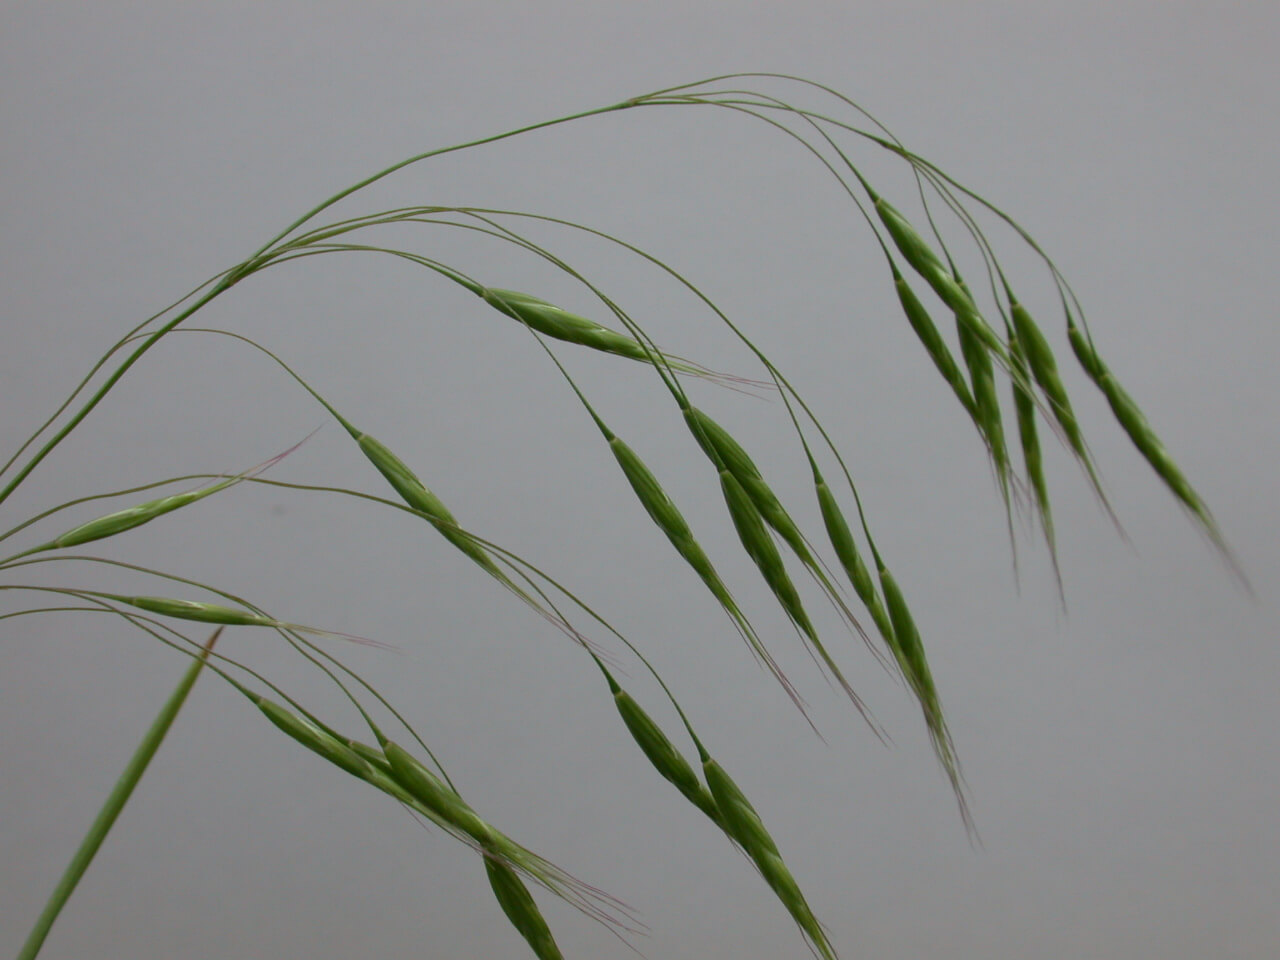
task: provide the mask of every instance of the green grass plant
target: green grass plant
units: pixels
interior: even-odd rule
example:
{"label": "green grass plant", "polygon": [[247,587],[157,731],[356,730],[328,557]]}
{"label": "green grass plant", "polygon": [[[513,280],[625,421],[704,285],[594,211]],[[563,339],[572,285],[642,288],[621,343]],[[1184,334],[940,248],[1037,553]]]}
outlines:
{"label": "green grass plant", "polygon": [[[326,221],[330,208],[412,164],[601,115],[658,107],[725,110],[801,147],[853,217],[874,235],[907,323],[980,436],[1007,510],[1025,496],[1037,516],[1051,557],[1056,545],[1041,436],[1057,436],[1102,493],[1051,339],[1013,293],[997,253],[1008,243],[1027,247],[1042,259],[1073,355],[1157,476],[1230,561],[1227,545],[1205,504],[1098,352],[1075,294],[1035,241],[1005,213],[907,148],[857,104],[828,87],[790,76],[744,73],[674,87],[404,159],[332,195],[232,266],[122,336],[0,469],[0,509],[158,342],[179,333],[223,333],[275,360],[354,441],[377,491],[275,481],[265,473],[280,457],[245,472],[155,481],[48,506],[0,535],[0,596],[55,595],[64,606],[11,607],[0,618],[78,611],[116,616],[192,662],[113,792],[32,931],[19,960],[32,960],[204,668],[234,687],[268,720],[263,736],[279,732],[433,824],[480,856],[500,911],[538,959],[563,956],[530,887],[563,899],[626,938],[641,930],[628,908],[540,857],[480,817],[399,709],[310,637],[337,635],[281,618],[209,584],[110,558],[68,553],[73,547],[105,547],[147,523],[180,523],[187,507],[246,483],[346,497],[436,528],[438,546],[458,551],[576,643],[599,666],[619,717],[617,738],[639,746],[635,755],[712,822],[758,871],[815,955],[832,960],[838,953],[754,806],[699,739],[675,695],[640,649],[555,576],[472,528],[483,516],[463,523],[397,453],[348,420],[284,360],[240,334],[197,328],[190,320],[220,297],[251,295],[251,277],[305,257],[389,256],[423,270],[422,283],[462,285],[510,323],[511,336],[533,339],[583,406],[636,501],[757,658],[803,712],[802,683],[784,675],[738,597],[776,604],[825,674],[844,691],[878,737],[882,732],[848,679],[848,637],[821,632],[805,590],[832,604],[851,635],[860,635],[914,696],[966,829],[974,829],[957,751],[911,605],[876,542],[846,460],[798,389],[746,334],[752,317],[731,317],[676,269],[621,237],[544,213],[422,203]],[[637,452],[614,433],[570,372],[566,358],[579,349],[634,364],[661,383],[662,415],[679,416],[705,456],[690,472],[719,485],[727,520],[761,580],[730,584],[671,494]],[[703,315],[748,348],[760,368],[724,376],[670,353],[606,291],[605,280],[580,273],[560,252],[535,242],[522,231],[532,223],[552,223],[636,258],[699,302]],[[738,439],[687,396],[684,385],[693,377],[736,389],[767,389],[786,409],[802,457],[765,464],[770,476],[796,465],[811,472],[822,529],[815,534],[795,520],[815,504],[785,503]],[[316,667],[355,705],[367,730],[339,732],[284,692],[289,678],[269,679],[248,663],[233,662],[180,632],[194,623],[274,631],[299,654],[299,669]],[[578,283],[597,306],[598,319],[569,312],[533,294],[480,284],[466,265],[439,260],[442,232],[463,230],[512,247]],[[677,712],[700,763],[695,766],[608,667],[632,660],[649,670]],[[901,164],[920,190],[919,213],[906,212],[912,197],[886,199],[853,159],[861,148]],[[21,572],[50,562],[90,578],[84,585],[53,587],[18,580]],[[1002,395],[1013,402],[1023,470],[1018,474],[1006,448]],[[986,273],[982,296],[961,280],[952,255],[962,248]],[[103,589],[91,576],[106,569],[138,579],[138,590]],[[72,521],[98,499],[128,502],[147,493],[151,499]],[[434,240],[387,247],[389,226]],[[955,334],[949,340],[932,318],[939,306],[955,316]],[[423,466],[423,476],[450,468],[441,463]],[[852,610],[865,611],[874,641]]]}

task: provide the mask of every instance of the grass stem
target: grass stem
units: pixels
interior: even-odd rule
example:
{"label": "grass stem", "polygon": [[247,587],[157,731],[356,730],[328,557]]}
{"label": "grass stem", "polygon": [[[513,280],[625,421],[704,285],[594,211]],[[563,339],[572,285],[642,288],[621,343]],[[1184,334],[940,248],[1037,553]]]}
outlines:
{"label": "grass stem", "polygon": [[143,738],[59,881],[16,960],[34,960],[54,923],[84,874],[153,758],[199,675],[221,631],[221,627],[212,634]]}

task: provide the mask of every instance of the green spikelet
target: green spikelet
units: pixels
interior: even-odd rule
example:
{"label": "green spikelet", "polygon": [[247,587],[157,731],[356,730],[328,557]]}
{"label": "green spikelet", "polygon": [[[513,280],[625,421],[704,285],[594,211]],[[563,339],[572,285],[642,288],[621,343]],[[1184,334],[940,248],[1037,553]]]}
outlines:
{"label": "green spikelet", "polygon": [[957,329],[962,355],[969,371],[977,414],[977,424],[986,441],[1003,495],[1008,501],[1009,479],[1009,462],[1001,412],[995,385],[994,368],[990,352],[980,339],[974,335],[971,327],[957,319]]}
{"label": "green spikelet", "polygon": [[659,774],[673,785],[682,795],[722,828],[723,824],[715,801],[699,780],[692,767],[652,719],[626,691],[621,689],[606,669],[597,661],[607,680],[618,710],[628,730],[639,747]]}
{"label": "green spikelet", "polygon": [[799,631],[814,653],[841,687],[871,728],[879,734],[875,721],[821,641],[794,585],[787,573],[781,555],[769,534],[755,503],[732,474],[725,468],[720,473],[722,491],[740,541],[788,617]]}
{"label": "green spikelet", "polygon": [[617,437],[597,420],[623,473],[646,512],[727,613],[760,662],[766,666],[793,699],[797,697],[791,685],[722,580],[709,558],[694,536],[686,520],[662,488],[657,479],[630,446]]}
{"label": "green spikelet", "polygon": [[[750,500],[756,515],[774,529],[855,630],[866,640],[866,633],[845,604],[843,598],[811,551],[805,538],[780,501],[765,481],[754,461],[726,430],[707,415],[696,408],[686,407],[683,412],[687,425],[704,451],[718,469],[724,468]],[[736,513],[730,502],[735,525],[741,520],[751,526],[746,510]],[[788,591],[772,572],[765,575],[772,587],[777,581],[784,593],[794,593],[794,588]],[[794,603],[780,595],[780,599],[790,615],[798,605],[798,594]],[[759,546],[762,554],[774,551],[771,540],[769,547]],[[794,618],[799,626],[807,622],[807,618]],[[755,559],[756,555],[744,539],[750,555]],[[805,631],[816,639],[811,627]],[[848,693],[850,688],[841,680],[842,685]]]}
{"label": "green spikelet", "polygon": [[404,749],[392,741],[388,740],[383,743],[383,751],[391,769],[391,775],[402,788],[441,819],[483,846],[491,846],[499,842],[492,828],[473,811],[451,788]]}
{"label": "green spikelet", "polygon": [[734,526],[745,549],[788,616],[812,641],[816,641],[816,632],[804,608],[798,592],[787,573],[780,552],[768,532],[758,508],[737,479],[728,470],[722,470],[719,475],[723,494]]}
{"label": "green spikelet", "polygon": [[628,445],[615,436],[610,436],[609,445],[619,465],[645,511],[734,620],[742,624],[745,619],[705,552],[695,538],[686,520],[641,459]]}
{"label": "green spikelet", "polygon": [[701,369],[676,358],[646,350],[640,342],[624,334],[601,325],[592,320],[571,313],[541,299],[516,291],[488,288],[480,295],[494,308],[526,325],[534,331],[557,340],[585,347],[609,354],[647,363],[657,361],[679,372],[701,375]]}
{"label": "green spikelet", "polygon": [[722,463],[750,497],[762,518],[780,535],[801,561],[808,566],[814,562],[803,536],[775,494],[765,481],[754,461],[726,430],[703,412],[695,408],[687,408],[684,415],[692,433],[712,461]]}
{"label": "green spikelet", "polygon": [[1088,458],[1082,434],[1057,367],[1056,361],[1048,342],[1028,311],[1009,293],[1013,330],[1020,344],[1026,368],[1044,393],[1051,413],[1059,424],[1072,450],[1078,457],[1087,462]]}
{"label": "green spikelet", "polygon": [[895,287],[907,319],[939,371],[970,416],[976,420],[977,412],[970,390],[953,357],[925,308],[902,276],[895,265],[891,264]]}
{"label": "green spikelet", "polygon": [[1084,335],[1068,317],[1068,335],[1070,344],[1081,365],[1106,398],[1117,420],[1135,446],[1174,495],[1198,520],[1229,562],[1235,564],[1209,510],[1170,455],[1136,403],[1120,385]]}
{"label": "green spikelet", "polygon": [[142,525],[158,517],[188,505],[222,490],[239,481],[237,477],[197,490],[155,499],[123,510],[117,511],[80,525],[64,533],[49,543],[44,549],[64,548],[76,546],[115,535]]}
{"label": "green spikelet", "polygon": [[867,187],[878,215],[898,250],[914,271],[925,280],[938,296],[988,349],[1002,356],[1003,348],[999,338],[982,317],[974,301],[964,286],[942,262],[929,245],[915,230],[899,211]]}
{"label": "green spikelet", "polygon": [[528,943],[534,954],[541,960],[564,960],[546,921],[526,886],[516,873],[505,863],[486,855],[483,859],[490,884],[501,908],[515,928]]}
{"label": "green spikelet", "polygon": [[516,291],[488,288],[483,295],[484,300],[501,312],[527,325],[535,331],[555,339],[630,358],[644,361],[649,358],[643,347],[635,340],[588,319],[571,313],[540,299]]}
{"label": "green spikelet", "polygon": [[903,673],[920,703],[935,753],[945,772],[952,787],[965,827],[973,834],[975,830],[964,792],[964,785],[953,743],[945,719],[920,636],[903,594],[892,574],[877,556],[877,571],[897,642],[896,650]]}
{"label": "green spikelet", "polygon": [[280,628],[290,626],[279,621],[242,610],[205,602],[146,596],[125,596],[102,594],[102,596],[147,611],[190,621],[232,625]]}
{"label": "green spikelet", "polygon": [[848,524],[834,496],[825,482],[815,469],[815,487],[820,509],[832,548],[859,598],[867,609],[881,636],[892,649],[893,643],[892,625],[878,596],[868,567],[857,549]]}
{"label": "green spikelet", "polygon": [[375,777],[375,772],[371,765],[355,751],[312,723],[281,706],[263,697],[251,695],[251,699],[273,724],[292,738],[353,776],[366,781],[372,781]]}
{"label": "green spikelet", "polygon": [[506,583],[507,578],[497,567],[487,552],[461,531],[454,516],[437,496],[425,486],[407,466],[380,441],[366,433],[360,433],[355,436],[360,449],[385,478],[407,505],[431,518],[442,535],[461,551],[491,574]]}
{"label": "green spikelet", "polygon": [[1019,335],[1013,334],[1009,340],[1009,356],[1014,375],[1012,379],[1013,399],[1024,466],[1034,504],[1051,554],[1055,553],[1055,540],[1052,516],[1036,422],[1036,405],[1028,387],[1030,380]]}
{"label": "green spikelet", "polygon": [[708,757],[703,762],[704,774],[711,792],[723,816],[725,833],[739,844],[756,865],[765,880],[814,948],[824,960],[835,960],[836,954],[800,889],[758,814],[737,785],[716,761]]}

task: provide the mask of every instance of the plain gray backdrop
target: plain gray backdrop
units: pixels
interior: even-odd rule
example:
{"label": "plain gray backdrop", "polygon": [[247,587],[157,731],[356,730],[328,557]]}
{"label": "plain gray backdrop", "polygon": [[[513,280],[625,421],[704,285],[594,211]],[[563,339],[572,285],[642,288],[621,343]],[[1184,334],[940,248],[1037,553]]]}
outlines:
{"label": "plain gray backdrop", "polygon": [[[907,142],[1025,223],[1076,286],[1105,355],[1213,509],[1257,592],[1250,600],[1130,445],[1071,358],[1044,271],[1005,233],[999,242],[1058,349],[1127,541],[1118,535],[1066,455],[1048,453],[1067,603],[1063,611],[1043,548],[1019,526],[1016,576],[1002,510],[978,441],[903,322],[868,232],[809,157],[759,125],[718,111],[641,109],[432,160],[343,208],[357,214],[409,203],[474,204],[561,215],[622,235],[678,267],[724,306],[808,395],[849,458],[879,541],[916,609],[970,784],[982,847],[971,847],[908,695],[828,621],[843,663],[894,742],[883,747],[810,664],[739,556],[712,477],[652,376],[639,366],[561,350],[607,419],[662,475],[800,687],[827,742],[815,738],[637,506],[590,421],[530,338],[461,289],[399,264],[346,256],[273,270],[223,296],[198,322],[251,335],[284,355],[351,419],[394,446],[470,527],[538,561],[589,599],[655,659],[703,735],[756,804],[843,956],[868,959],[1265,958],[1280,949],[1280,657],[1276,649],[1277,510],[1276,170],[1280,169],[1280,12],[1266,3],[871,3],[108,2],[0,6],[0,434],[6,459],[123,331],[253,250],[325,196],[404,156],[719,73],[748,69],[801,73],[855,96]],[[635,945],[651,958],[804,957],[802,938],[750,866],[649,768],[623,729],[589,658],[498,590],[428,528],[349,500],[243,486],[104,546],[100,553],[216,583],[288,618],[393,643],[398,651],[331,645],[411,717],[477,808],[527,845],[633,905],[652,931]],[[223,682],[205,677],[46,945],[45,958],[516,958],[530,955],[495,906],[476,856],[286,740]],[[181,657],[100,617],[7,619],[0,628],[0,956],[13,955],[110,786],[184,667]],[[244,470],[327,423],[322,410],[259,354],[229,340],[189,335],[161,343],[4,508],[3,528],[70,498],[186,473]],[[755,376],[748,356],[675,285],[613,250],[552,230],[542,233],[677,353]],[[808,505],[805,467],[779,404],[698,386],[695,398],[742,436],[785,496]],[[486,281],[593,309],[583,290],[503,245],[425,229],[410,239]],[[227,633],[222,651],[263,669],[336,725],[360,726],[334,690],[263,632]],[[380,480],[331,421],[271,476],[385,492]],[[567,957],[627,958],[628,948],[557,901],[542,900]],[[118,573],[69,568],[55,577],[78,586],[177,592]],[[670,731],[677,728],[653,684],[628,660],[628,684]]]}

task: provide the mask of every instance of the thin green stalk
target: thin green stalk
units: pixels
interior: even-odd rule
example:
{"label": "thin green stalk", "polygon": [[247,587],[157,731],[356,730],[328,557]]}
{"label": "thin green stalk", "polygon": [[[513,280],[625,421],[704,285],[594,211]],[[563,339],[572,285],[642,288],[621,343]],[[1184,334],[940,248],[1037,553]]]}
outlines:
{"label": "thin green stalk", "polygon": [[495,135],[421,153],[394,164],[352,185],[329,198],[301,217],[257,251],[251,259],[255,259],[283,240],[296,229],[311,219],[348,196],[408,166],[429,158],[503,140],[515,136],[579,119],[629,108],[637,105],[634,99],[607,106],[574,113],[554,119],[524,126]]}
{"label": "thin green stalk", "polygon": [[299,218],[261,247],[238,266],[225,274],[204,296],[158,329],[125,360],[85,404],[32,458],[0,492],[0,503],[4,502],[35,468],[88,414],[133,364],[163,336],[242,278],[258,269],[263,255],[303,224],[334,204],[369,185],[407,166],[432,157],[506,139],[524,133],[587,117],[629,108],[636,105],[633,100],[619,103],[529,125],[499,134],[419,154],[392,165],[338,192]]}
{"label": "thin green stalk", "polygon": [[137,360],[165,334],[228,288],[235,282],[236,274],[230,274],[192,305],[154,332],[122,363],[74,416],[51,438],[41,448],[13,478],[0,493],[0,503],[4,502],[35,468],[97,405]]}
{"label": "thin green stalk", "polygon": [[189,694],[221,632],[220,627],[210,637],[145,735],[61,878],[16,960],[35,960],[52,926],[81,879],[148,766]]}

